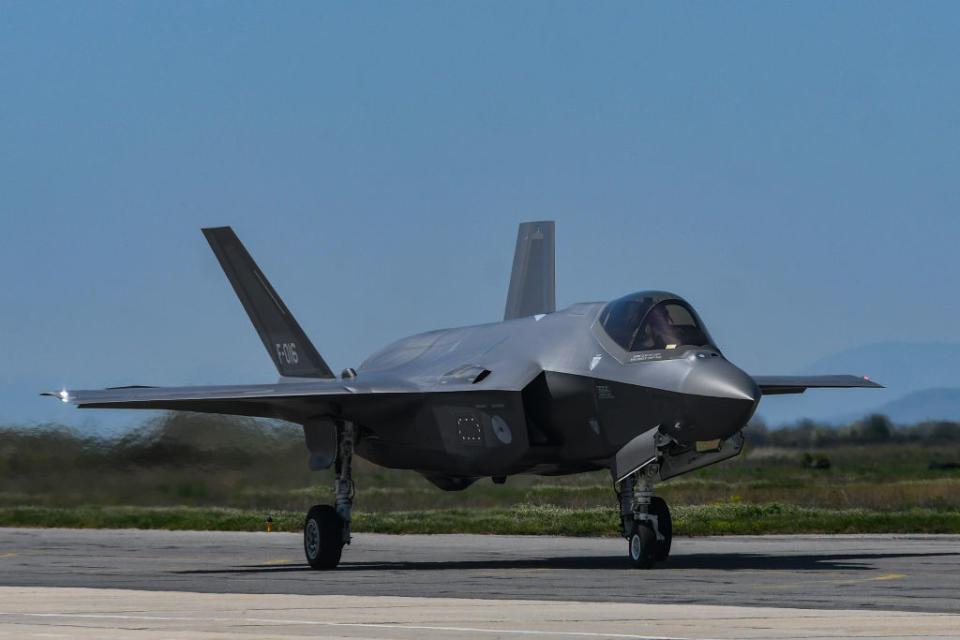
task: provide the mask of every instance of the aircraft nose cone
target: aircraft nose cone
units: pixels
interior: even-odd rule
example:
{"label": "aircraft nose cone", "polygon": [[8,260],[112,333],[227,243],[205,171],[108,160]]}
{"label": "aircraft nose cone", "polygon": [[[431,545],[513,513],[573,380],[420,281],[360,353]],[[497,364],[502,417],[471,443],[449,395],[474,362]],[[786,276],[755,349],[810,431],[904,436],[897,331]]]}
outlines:
{"label": "aircraft nose cone", "polygon": [[761,396],[760,390],[753,378],[729,362],[719,357],[708,357],[698,359],[682,385],[682,389],[684,393],[717,398],[748,401],[755,406]]}
{"label": "aircraft nose cone", "polygon": [[709,440],[729,437],[744,427],[754,413],[761,396],[761,392],[755,381],[747,374],[721,357],[709,355],[702,358],[698,357],[681,386],[686,408],[687,421],[681,428],[684,438],[692,440]]}

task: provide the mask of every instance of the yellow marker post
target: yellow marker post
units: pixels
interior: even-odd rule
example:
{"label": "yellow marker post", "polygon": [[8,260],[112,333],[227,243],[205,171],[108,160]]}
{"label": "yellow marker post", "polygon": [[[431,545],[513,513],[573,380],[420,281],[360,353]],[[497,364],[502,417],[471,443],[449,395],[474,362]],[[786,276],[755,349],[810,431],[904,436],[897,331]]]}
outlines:
{"label": "yellow marker post", "polygon": [[273,527],[273,520],[271,516],[268,516],[266,520],[267,530],[267,532],[271,532]]}

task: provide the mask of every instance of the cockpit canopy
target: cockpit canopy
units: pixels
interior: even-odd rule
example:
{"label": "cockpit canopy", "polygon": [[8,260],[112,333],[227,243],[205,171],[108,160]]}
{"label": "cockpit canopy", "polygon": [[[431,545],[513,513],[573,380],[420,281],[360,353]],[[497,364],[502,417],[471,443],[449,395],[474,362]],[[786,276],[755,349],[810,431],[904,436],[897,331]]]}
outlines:
{"label": "cockpit canopy", "polygon": [[631,294],[609,302],[601,312],[599,322],[607,334],[620,346],[628,352],[681,348],[685,346],[706,347],[714,344],[705,327],[691,306],[674,294],[658,291],[646,291]]}

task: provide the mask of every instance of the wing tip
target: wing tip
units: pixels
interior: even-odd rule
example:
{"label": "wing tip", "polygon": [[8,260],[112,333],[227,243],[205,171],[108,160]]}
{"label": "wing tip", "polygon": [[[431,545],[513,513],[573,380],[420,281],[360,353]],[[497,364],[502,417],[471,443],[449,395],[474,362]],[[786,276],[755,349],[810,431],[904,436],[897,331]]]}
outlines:
{"label": "wing tip", "polygon": [[58,391],[48,392],[43,392],[38,395],[45,397],[52,397],[56,398],[65,403],[70,402],[72,398],[69,392],[65,388]]}

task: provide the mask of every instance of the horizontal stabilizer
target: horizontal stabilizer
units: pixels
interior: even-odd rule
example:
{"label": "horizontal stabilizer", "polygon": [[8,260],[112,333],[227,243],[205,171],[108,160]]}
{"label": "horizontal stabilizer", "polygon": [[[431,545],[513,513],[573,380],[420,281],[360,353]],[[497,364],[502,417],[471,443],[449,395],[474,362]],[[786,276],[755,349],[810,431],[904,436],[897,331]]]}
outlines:
{"label": "horizontal stabilizer", "polygon": [[507,320],[541,314],[551,313],[556,310],[555,285],[555,223],[550,221],[520,223],[519,227],[504,319]]}
{"label": "horizontal stabilizer", "polygon": [[808,389],[817,388],[883,388],[883,386],[864,377],[851,375],[802,375],[800,376],[752,376],[755,381],[760,388],[763,395],[796,394],[802,393]]}
{"label": "horizontal stabilizer", "polygon": [[281,376],[297,377],[336,378],[332,372],[230,227],[204,228],[203,232]]}

